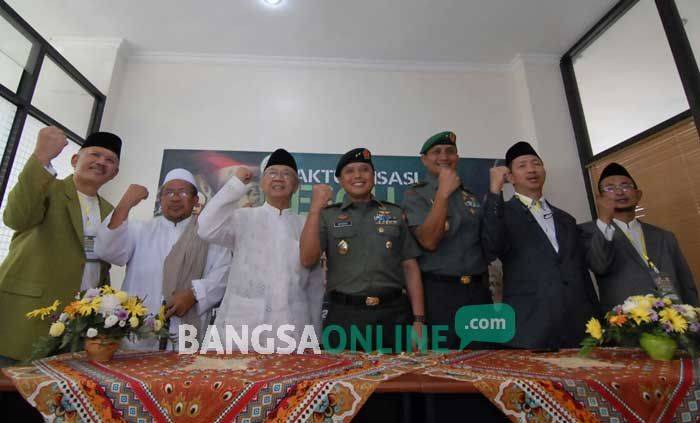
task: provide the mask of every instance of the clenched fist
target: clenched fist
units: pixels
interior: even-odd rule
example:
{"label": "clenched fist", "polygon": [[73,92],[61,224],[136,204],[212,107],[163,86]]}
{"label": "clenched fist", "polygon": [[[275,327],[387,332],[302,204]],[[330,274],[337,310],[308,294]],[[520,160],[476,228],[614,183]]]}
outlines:
{"label": "clenched fist", "polygon": [[597,198],[598,214],[599,219],[606,224],[611,224],[614,216],[615,210],[615,200],[612,198],[603,194]]}
{"label": "clenched fist", "polygon": [[329,202],[333,197],[333,192],[332,188],[328,185],[324,184],[315,184],[312,189],[312,196],[310,208],[310,212],[318,212],[327,206]]}
{"label": "clenched fist", "polygon": [[252,178],[253,175],[250,169],[246,166],[240,166],[236,171],[235,176],[244,184],[248,184]]}
{"label": "clenched fist", "polygon": [[54,126],[50,126],[39,130],[36,146],[34,152],[35,157],[45,166],[49,164],[51,160],[58,156],[68,143],[66,136],[62,130]]}
{"label": "clenched fist", "polygon": [[148,190],[143,186],[136,184],[131,184],[126,191],[122,197],[119,204],[125,208],[130,209],[134,207],[144,200],[148,197]]}
{"label": "clenched fist", "polygon": [[490,169],[490,193],[498,194],[502,191],[503,187],[507,180],[507,176],[510,172],[509,168],[505,166],[497,166]]}
{"label": "clenched fist", "polygon": [[449,168],[441,168],[438,178],[438,195],[443,195],[446,199],[450,195],[461,186],[461,181],[455,169]]}

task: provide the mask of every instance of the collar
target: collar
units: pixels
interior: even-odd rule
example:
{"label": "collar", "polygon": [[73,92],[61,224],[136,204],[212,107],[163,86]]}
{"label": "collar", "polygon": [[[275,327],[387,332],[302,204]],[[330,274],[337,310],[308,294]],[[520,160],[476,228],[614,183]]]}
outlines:
{"label": "collar", "polygon": [[181,221],[176,223],[171,221],[165,217],[166,216],[161,215],[164,226],[165,225],[168,227],[175,228],[186,227],[191,218],[192,220],[192,215],[186,218]]}
{"label": "collar", "polygon": [[261,207],[264,211],[274,214],[279,215],[287,215],[292,214],[292,212],[291,208],[289,208],[281,210],[271,205],[266,201]]}
{"label": "collar", "polygon": [[[352,200],[349,195],[346,195],[344,199],[343,203],[340,210],[344,210],[350,207],[352,205],[356,203],[352,201]],[[385,208],[385,206],[377,199],[372,194],[370,199],[367,203],[369,206],[369,204],[376,203],[379,207],[380,208]]]}
{"label": "collar", "polygon": [[[536,200],[525,195],[515,192],[514,195],[517,198],[527,207],[529,208],[533,206],[535,204]],[[543,208],[548,208],[548,204],[546,200],[544,195],[542,195],[539,199],[539,201]]]}
{"label": "collar", "polygon": [[629,222],[629,224],[625,222],[615,218],[613,220],[614,224],[615,223],[621,228],[628,231],[637,230],[641,229],[641,225],[640,223],[636,218]]}

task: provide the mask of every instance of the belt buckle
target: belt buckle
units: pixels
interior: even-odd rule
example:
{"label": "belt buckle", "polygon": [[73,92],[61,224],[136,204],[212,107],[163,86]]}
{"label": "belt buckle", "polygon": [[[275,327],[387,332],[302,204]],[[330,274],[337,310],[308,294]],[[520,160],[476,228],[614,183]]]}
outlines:
{"label": "belt buckle", "polygon": [[471,277],[467,275],[465,275],[460,277],[460,283],[464,285],[467,285],[471,283]]}
{"label": "belt buckle", "polygon": [[379,305],[380,301],[379,297],[369,296],[365,298],[365,305],[368,306],[375,306]]}

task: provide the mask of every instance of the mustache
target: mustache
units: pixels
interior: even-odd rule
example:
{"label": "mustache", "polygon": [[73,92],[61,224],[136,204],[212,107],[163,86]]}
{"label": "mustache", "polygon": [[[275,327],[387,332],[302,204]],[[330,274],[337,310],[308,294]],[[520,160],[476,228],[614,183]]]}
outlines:
{"label": "mustache", "polygon": [[616,206],[615,211],[618,212],[633,212],[636,210],[636,206],[627,206],[629,207],[617,208]]}

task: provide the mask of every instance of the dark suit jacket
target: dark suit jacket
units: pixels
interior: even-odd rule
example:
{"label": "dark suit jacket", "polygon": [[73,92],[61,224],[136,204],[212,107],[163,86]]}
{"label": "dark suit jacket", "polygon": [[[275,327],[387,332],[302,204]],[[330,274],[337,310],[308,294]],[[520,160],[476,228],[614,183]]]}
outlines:
{"label": "dark suit jacket", "polygon": [[527,208],[515,197],[504,204],[502,195],[489,194],[486,202],[482,238],[486,250],[499,257],[503,264],[503,302],[512,306],[516,314],[516,335],[509,345],[521,348],[544,348],[577,347],[585,334],[585,324],[590,317],[598,315],[598,306],[596,293],[586,266],[575,219],[567,213],[549,204],[553,214],[559,251],[555,251],[545,233]]}
{"label": "dark suit jacket", "polygon": [[[581,233],[588,265],[595,275],[598,283],[602,311],[607,312],[630,296],[637,295],[654,294],[655,286],[651,272],[635,248],[619,227],[614,222],[615,230],[612,241],[607,241],[594,221],[580,225]],[[683,303],[699,306],[698,295],[692,274],[673,233],[640,221],[649,257],[658,269],[670,276]]]}

